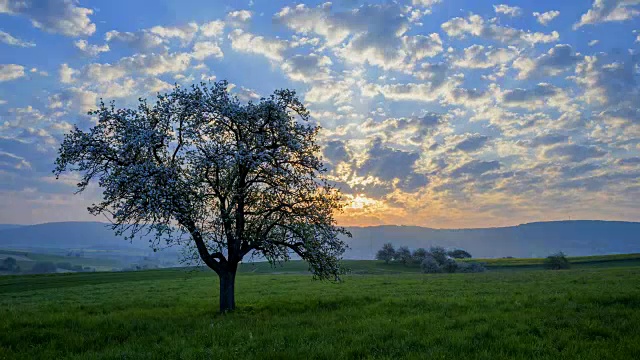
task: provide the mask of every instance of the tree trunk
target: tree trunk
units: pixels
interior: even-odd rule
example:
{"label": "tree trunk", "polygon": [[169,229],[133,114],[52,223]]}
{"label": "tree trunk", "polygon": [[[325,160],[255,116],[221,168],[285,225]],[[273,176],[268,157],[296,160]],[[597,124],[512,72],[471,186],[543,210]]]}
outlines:
{"label": "tree trunk", "polygon": [[234,266],[232,268],[222,272],[219,274],[220,284],[220,312],[223,313],[235,310],[235,280],[237,268]]}

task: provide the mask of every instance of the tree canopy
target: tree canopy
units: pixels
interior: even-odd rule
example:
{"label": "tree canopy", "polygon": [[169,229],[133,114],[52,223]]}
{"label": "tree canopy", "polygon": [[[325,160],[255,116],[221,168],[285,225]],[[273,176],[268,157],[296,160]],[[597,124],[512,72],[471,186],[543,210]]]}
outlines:
{"label": "tree canopy", "polygon": [[338,237],[349,232],[335,224],[334,213],[342,209],[341,194],[326,179],[317,138],[319,128],[310,121],[309,113],[292,90],[277,90],[269,97],[245,104],[228,92],[228,82],[222,81],[208,85],[204,83],[187,88],[176,87],[168,94],[159,94],[154,105],[141,99],[137,108],[119,109],[101,102],[98,109],[89,113],[97,118],[97,124],[86,132],[74,126],[61,143],[54,173],[58,176],[66,171],[79,172],[82,176],[77,188],[80,193],[93,181],[102,188],[102,201],[88,208],[93,215],[104,214],[110,218],[116,233],[131,239],[139,235],[153,235],[152,246],[156,249],[164,246],[181,245],[190,247],[189,258],[203,262],[220,276],[221,284],[221,312],[235,308],[234,287],[237,265],[247,254],[258,254],[273,263],[288,260],[293,252],[305,260],[316,278],[337,280],[342,272],[339,261],[347,245]]}

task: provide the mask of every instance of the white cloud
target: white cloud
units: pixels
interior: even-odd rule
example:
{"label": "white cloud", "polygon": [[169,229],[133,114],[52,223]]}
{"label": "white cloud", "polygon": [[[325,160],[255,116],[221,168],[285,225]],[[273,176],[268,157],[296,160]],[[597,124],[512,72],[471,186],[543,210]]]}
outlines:
{"label": "white cloud", "polygon": [[252,12],[248,10],[240,10],[236,11],[232,11],[227,14],[227,20],[230,22],[238,24],[242,24],[247,22],[251,19],[252,15]]}
{"label": "white cloud", "polygon": [[499,4],[501,5],[494,5],[494,11],[498,14],[503,14],[512,17],[517,17],[521,15],[522,15],[522,10],[520,7],[514,6],[510,6],[503,4]]}
{"label": "white cloud", "polygon": [[442,2],[442,0],[412,0],[412,4],[416,6],[419,6],[430,7],[434,5]]}
{"label": "white cloud", "polygon": [[60,77],[59,75],[60,81],[60,82],[66,84],[71,83],[75,80],[73,78],[74,74],[77,74],[77,70],[73,69],[66,64],[66,63],[62,63],[59,70]]}
{"label": "white cloud", "polygon": [[338,56],[351,63],[372,65],[387,69],[392,69],[410,72],[418,60],[437,55],[443,51],[442,42],[437,33],[412,35],[404,34],[410,29],[410,20],[406,9],[395,4],[375,5],[363,5],[350,11],[332,11],[331,2],[314,8],[309,8],[302,4],[294,7],[284,7],[274,18],[276,22],[283,24],[300,34],[306,35],[312,33],[323,37],[327,44]]}
{"label": "white cloud", "polygon": [[121,32],[114,30],[105,33],[105,40],[108,42],[122,42],[139,51],[145,51],[159,47],[165,43],[165,40],[156,34],[151,33],[147,31],[129,32]]}
{"label": "white cloud", "polygon": [[505,65],[515,58],[518,54],[518,49],[514,47],[502,48],[494,48],[490,47],[486,48],[481,45],[472,45],[464,50],[464,57],[455,59],[453,61],[453,65],[464,68],[481,69],[485,69],[501,65]]}
{"label": "white cloud", "polygon": [[225,25],[224,21],[219,20],[215,20],[204,24],[200,26],[201,35],[205,37],[220,37],[223,33]]}
{"label": "white cloud", "polygon": [[533,15],[539,23],[545,26],[554,19],[561,14],[560,13],[560,12],[556,10],[551,10],[553,11],[548,11],[543,13],[535,12],[533,12]]}
{"label": "white cloud", "polygon": [[108,43],[101,46],[90,44],[85,40],[78,40],[74,42],[75,47],[77,48],[84,54],[91,57],[97,57],[100,53],[104,52],[108,52],[110,49]]}
{"label": "white cloud", "polygon": [[0,64],[0,82],[8,81],[17,79],[25,76],[25,70],[23,66],[15,64]]}
{"label": "white cloud", "polygon": [[210,57],[223,58],[223,53],[218,44],[214,42],[208,41],[203,41],[201,42],[196,42],[193,47],[192,57],[196,59],[201,60]]}
{"label": "white cloud", "polygon": [[559,44],[550,49],[547,53],[543,54],[537,58],[532,59],[525,57],[520,57],[513,62],[513,67],[519,70],[518,79],[526,79],[532,76],[555,76],[575,66],[583,57],[574,53],[572,47],[566,44]]}
{"label": "white cloud", "polygon": [[244,31],[240,29],[235,29],[234,31],[230,32],[228,36],[231,41],[232,48],[237,51],[249,53],[253,53],[262,55],[273,61],[282,61],[284,52],[289,46],[286,41],[277,39],[269,39],[262,36],[258,36]]}
{"label": "white cloud", "polygon": [[559,40],[559,35],[557,31],[554,31],[549,34],[521,30],[497,25],[491,22],[487,23],[481,16],[473,14],[466,18],[454,18],[442,24],[441,26],[448,36],[455,38],[463,38],[467,35],[471,35],[495,41],[513,45],[524,44],[534,45],[540,43],[547,43],[554,42]]}
{"label": "white cloud", "polygon": [[95,92],[72,87],[49,97],[49,108],[54,109],[60,109],[71,110],[80,113],[85,113],[90,110],[96,108],[97,99],[98,97]]}
{"label": "white cloud", "polygon": [[91,36],[97,28],[88,16],[93,14],[93,9],[78,7],[76,1],[72,0],[25,0],[17,1],[5,0],[0,3],[0,13],[6,13],[11,15],[22,16],[28,18],[34,27],[53,33],[59,33],[68,36],[78,37],[79,36]]}
{"label": "white cloud", "polygon": [[590,24],[592,25],[604,22],[620,21],[624,21],[640,15],[640,11],[635,6],[640,4],[640,0],[594,0],[592,8],[582,15],[580,21],[574,25],[574,29]]}
{"label": "white cloud", "polygon": [[24,41],[17,38],[6,32],[0,30],[0,42],[10,45],[14,46],[25,47],[34,47],[36,43]]}
{"label": "white cloud", "polygon": [[192,41],[199,28],[197,24],[192,22],[183,26],[171,27],[155,26],[148,30],[148,32],[156,35],[163,39],[170,39],[175,38],[179,39],[184,46]]}

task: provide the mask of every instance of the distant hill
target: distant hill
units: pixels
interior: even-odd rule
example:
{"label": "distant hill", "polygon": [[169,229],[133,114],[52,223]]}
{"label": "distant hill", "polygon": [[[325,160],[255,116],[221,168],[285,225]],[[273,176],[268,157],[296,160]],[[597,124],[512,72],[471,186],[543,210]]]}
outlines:
{"label": "distant hill", "polygon": [[[353,238],[347,240],[351,248],[344,256],[349,259],[372,259],[379,248],[386,242],[391,242],[397,247],[405,245],[412,249],[437,245],[449,248],[462,248],[468,251],[475,257],[493,258],[510,256],[517,257],[541,257],[557,251],[563,251],[572,256],[598,255],[640,252],[640,223],[634,222],[602,221],[559,221],[532,223],[509,227],[468,229],[436,229],[413,226],[395,226],[351,227]],[[141,240],[130,243],[121,238],[116,237],[107,224],[96,222],[62,222],[35,225],[0,228],[0,249],[93,249],[116,250],[148,250],[148,242]]]}
{"label": "distant hill", "polygon": [[640,222],[600,221],[572,221],[537,222],[508,227],[467,229],[437,229],[409,226],[383,226],[350,228],[354,238],[350,241],[351,247],[349,258],[363,259],[372,258],[377,250],[386,242],[392,242],[396,247],[406,245],[412,249],[436,245],[452,248],[463,248],[476,257],[490,258],[511,256],[516,257],[542,257],[558,251],[562,251],[572,256],[598,255],[640,252]]}

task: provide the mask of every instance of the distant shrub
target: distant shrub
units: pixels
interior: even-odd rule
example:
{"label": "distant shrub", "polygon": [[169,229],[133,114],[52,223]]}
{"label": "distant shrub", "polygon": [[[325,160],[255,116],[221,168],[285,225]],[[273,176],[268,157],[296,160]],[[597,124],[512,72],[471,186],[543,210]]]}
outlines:
{"label": "distant shrub", "polygon": [[395,259],[403,264],[408,264],[411,260],[411,253],[408,247],[404,246],[401,246],[396,252],[396,254]]}
{"label": "distant shrub", "polygon": [[31,270],[32,273],[52,273],[56,272],[57,269],[54,263],[49,261],[40,261],[35,263]]}
{"label": "distant shrub", "polygon": [[442,270],[435,258],[430,255],[428,255],[422,260],[421,264],[421,268],[423,273],[438,273],[442,272]]}
{"label": "distant shrub", "polygon": [[471,254],[464,250],[460,249],[456,249],[448,252],[448,255],[453,258],[458,259],[470,258],[472,257]]}
{"label": "distant shrub", "polygon": [[376,255],[376,259],[386,261],[384,262],[388,264],[391,260],[392,261],[396,255],[396,251],[391,243],[387,243],[383,245],[382,249],[379,250]]}
{"label": "distant shrub", "polygon": [[570,269],[570,264],[566,256],[563,252],[559,252],[549,256],[545,259],[544,264],[545,268],[553,270]]}
{"label": "distant shrub", "polygon": [[482,272],[486,271],[486,268],[484,264],[475,262],[471,263],[467,262],[458,262],[457,265],[457,270],[455,271],[462,273],[473,273]]}
{"label": "distant shrub", "polygon": [[456,272],[458,268],[458,264],[454,259],[450,258],[446,258],[440,265],[444,273],[445,272],[450,273],[454,273]]}

